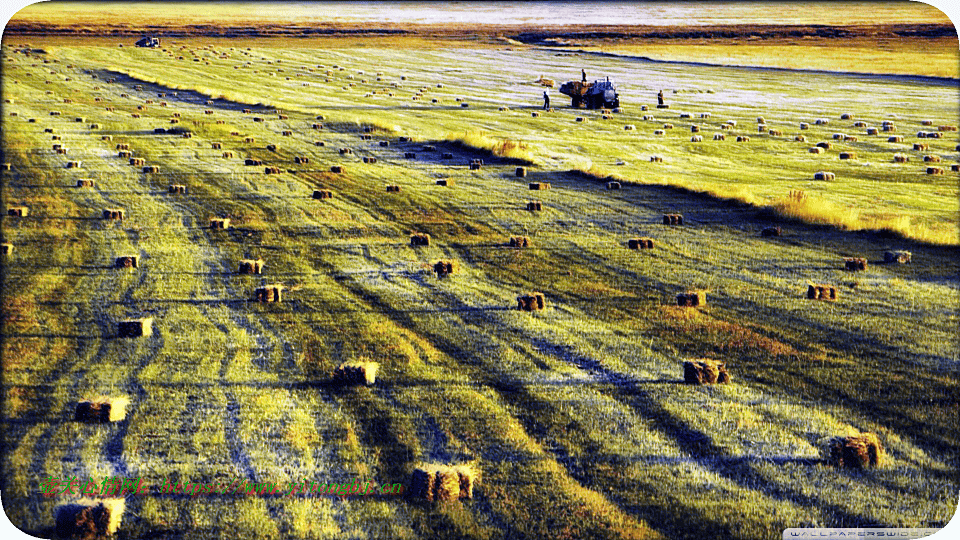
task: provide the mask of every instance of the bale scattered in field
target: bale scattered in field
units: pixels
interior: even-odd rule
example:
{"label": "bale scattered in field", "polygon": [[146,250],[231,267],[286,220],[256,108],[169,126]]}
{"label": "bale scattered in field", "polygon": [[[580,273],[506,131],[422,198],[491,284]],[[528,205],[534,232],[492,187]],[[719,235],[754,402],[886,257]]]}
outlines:
{"label": "bale scattered in field", "polygon": [[864,258],[845,258],[845,269],[849,271],[866,271],[868,264],[867,260]]}
{"label": "bale scattered in field", "polygon": [[285,287],[281,284],[270,284],[255,289],[255,300],[259,302],[274,303],[278,303],[282,301],[282,291]]}
{"label": "bale scattered in field", "polygon": [[624,126],[624,130],[630,131],[635,130],[635,126],[631,124],[629,124]]}
{"label": "bale scattered in field", "polygon": [[4,255],[8,255],[12,253],[14,248],[13,244],[7,243],[3,243],[1,244],[0,245],[0,254]]}
{"label": "bale scattered in field", "polygon": [[119,529],[125,509],[125,498],[111,498],[94,500],[82,499],[74,503],[62,505],[56,508],[56,535],[60,538],[74,538],[86,540],[114,535]]}
{"label": "bale scattered in field", "polygon": [[882,126],[882,131],[887,132],[896,132],[897,130],[896,126],[891,124],[886,126],[886,124]]}
{"label": "bale scattered in field", "polygon": [[542,211],[542,202],[540,201],[528,201],[526,208],[529,211]]}
{"label": "bale scattered in field", "polygon": [[691,142],[701,142],[703,141],[703,137],[700,135],[695,135],[691,137]]}
{"label": "bale scattered in field", "polygon": [[663,129],[673,129],[674,127],[675,126],[671,123],[666,123],[664,124],[663,125]]}
{"label": "bale scattered in field", "polygon": [[126,413],[126,408],[129,404],[129,399],[122,397],[110,397],[102,396],[93,400],[81,401],[77,403],[75,411],[75,421],[86,422],[116,422],[124,420]]}
{"label": "bale scattered in field", "polygon": [[820,142],[816,144],[816,146],[824,149],[827,150],[831,149],[833,146],[833,144],[829,142],[823,141],[825,142]]}
{"label": "bale scattered in field", "polygon": [[921,120],[921,125],[928,126],[929,126],[933,125],[933,121],[931,120]]}
{"label": "bale scattered in field", "polygon": [[663,161],[663,157],[658,155],[654,155],[650,157],[650,162],[661,162]]}
{"label": "bale scattered in field", "polygon": [[429,234],[423,233],[415,233],[410,236],[410,244],[412,247],[425,246],[430,246],[431,238]]}
{"label": "bale scattered in field", "polygon": [[115,268],[138,268],[138,256],[131,255],[129,256],[120,256],[115,259]]}
{"label": "bale scattered in field", "polygon": [[898,263],[902,264],[910,262],[913,254],[909,251],[901,250],[892,250],[884,252],[884,261],[887,263]]}
{"label": "bale scattered in field", "polygon": [[245,143],[253,143],[257,140],[253,137],[247,137],[244,139]]}
{"label": "bale scattered in field", "polygon": [[866,122],[860,121],[858,121],[853,124],[854,127],[863,128],[869,127],[868,126],[868,124]]}
{"label": "bale scattered in field", "polygon": [[551,184],[543,182],[533,182],[529,183],[529,190],[546,190],[551,189]]}
{"label": "bale scattered in field", "polygon": [[940,132],[954,132],[958,131],[958,130],[957,126],[947,125],[941,125],[937,127]]}
{"label": "bale scattered in field", "polygon": [[634,238],[628,240],[628,249],[635,250],[654,249],[654,243],[652,239],[647,237],[642,237],[640,238]]}
{"label": "bale scattered in field", "polygon": [[782,136],[782,131],[772,129],[768,131],[768,134],[772,136]]}
{"label": "bale scattered in field", "polygon": [[330,172],[334,173],[339,174],[343,173],[343,166],[335,165],[336,166],[331,166],[330,171]]}
{"label": "bale scattered in field", "polygon": [[661,136],[665,135],[665,131],[663,130],[656,130],[652,133],[657,136]]}
{"label": "bale scattered in field", "polygon": [[748,136],[738,136],[737,138],[737,142],[748,142],[750,141],[750,137]]}
{"label": "bale scattered in field", "polygon": [[679,118],[682,119],[688,119],[692,117],[690,113],[682,112],[680,113],[679,114]]}
{"label": "bale scattered in field", "polygon": [[858,435],[832,438],[827,444],[828,461],[836,467],[855,468],[859,469],[868,468],[874,468],[882,466],[884,459],[884,449],[875,433],[862,433]]}
{"label": "bale scattered in field", "polygon": [[7,208],[7,215],[15,217],[26,217],[29,212],[29,208],[25,206],[12,206]]}
{"label": "bale scattered in field", "polygon": [[444,159],[451,159],[453,158],[453,154],[451,153],[442,153],[441,158]]}
{"label": "bale scattered in field", "polygon": [[806,142],[807,140],[805,136],[801,135],[797,135],[796,137],[795,135],[795,141],[800,142]]}
{"label": "bale scattered in field", "polygon": [[68,161],[66,164],[66,168],[80,168],[82,162],[78,161]]}
{"label": "bale scattered in field", "polygon": [[856,153],[852,152],[840,152],[839,155],[839,159],[842,160],[854,160],[858,159]]}
{"label": "bale scattered in field", "polygon": [[767,126],[765,125],[759,125],[757,131],[759,133],[763,133],[767,130]]}
{"label": "bale scattered in field", "polygon": [[924,155],[923,157],[923,161],[926,162],[941,162],[942,160],[940,156],[934,155]]}
{"label": "bale scattered in field", "polygon": [[809,129],[809,123],[807,123],[801,122],[799,125],[799,129],[801,130],[805,130]]}
{"label": "bale scattered in field", "polygon": [[517,297],[518,305],[518,309],[522,311],[537,311],[545,309],[545,298],[543,293],[537,292],[533,292],[528,294],[519,296]]}
{"label": "bale scattered in field", "polygon": [[356,384],[371,385],[375,384],[380,364],[376,362],[358,362],[349,362],[339,365],[334,371],[332,375],[333,381],[340,384]]}
{"label": "bale scattered in field", "polygon": [[122,209],[112,208],[114,209],[104,209],[102,212],[102,218],[108,220],[124,220],[125,211]]}
{"label": "bale scattered in field", "polygon": [[692,125],[691,128],[691,132],[693,133],[697,133],[701,132],[701,127],[698,125]]}
{"label": "bale scattered in field", "polygon": [[265,146],[267,150],[273,152],[277,152],[277,145],[273,144],[269,144]]}
{"label": "bale scattered in field", "polygon": [[230,222],[230,218],[210,218],[210,229],[222,229],[224,230],[229,228]]}
{"label": "bale scattered in field", "polygon": [[782,229],[778,225],[773,227],[768,227],[761,230],[761,236],[766,237],[778,237],[782,236]]}
{"label": "bale scattered in field", "polygon": [[943,175],[944,173],[944,169],[940,167],[927,167],[926,170],[926,174],[929,175]]}
{"label": "bale scattered in field", "polygon": [[724,362],[716,360],[703,358],[695,360],[685,361],[683,365],[684,371],[684,383],[696,385],[719,384],[727,384],[731,381]]}
{"label": "bale scattered in field", "polygon": [[830,181],[835,180],[835,174],[831,172],[821,171],[814,174],[814,180],[825,181]]}
{"label": "bale scattered in field", "polygon": [[150,317],[146,318],[134,319],[118,321],[118,336],[122,338],[147,337],[152,336],[153,328],[153,318]]}
{"label": "bale scattered in field", "polygon": [[380,147],[388,147],[390,146],[390,142],[388,141],[380,141],[379,144]]}
{"label": "bale scattered in field", "polygon": [[872,128],[867,128],[866,133],[868,135],[874,135],[874,136],[879,134],[879,130],[877,128],[871,127]]}
{"label": "bale scattered in field", "polygon": [[387,185],[386,188],[386,192],[400,192],[400,186],[396,185]]}
{"label": "bale scattered in field", "polygon": [[262,165],[262,161],[257,159],[247,158],[249,159],[245,159],[244,164],[246,166],[258,166]]}
{"label": "bale scattered in field", "polygon": [[517,236],[509,238],[509,247],[521,248],[525,248],[530,247],[530,241],[529,237],[523,236]]}
{"label": "bale scattered in field", "polygon": [[694,290],[681,293],[676,296],[677,305],[680,307],[699,307],[707,304],[705,291]]}
{"label": "bale scattered in field", "polygon": [[664,214],[662,220],[664,225],[683,225],[683,216],[679,214]]}
{"label": "bale scattered in field", "polygon": [[937,132],[929,132],[931,133],[927,133],[927,138],[936,139],[942,139],[943,133]]}
{"label": "bale scattered in field", "polygon": [[297,164],[306,164],[310,162],[309,157],[303,156],[296,156],[293,161]]}
{"label": "bale scattered in field", "polygon": [[622,188],[622,186],[620,182],[613,181],[606,183],[606,188],[609,190],[618,190]]}
{"label": "bale scattered in field", "polygon": [[807,295],[808,299],[831,301],[834,301],[839,297],[835,286],[820,284],[809,284]]}
{"label": "bale scattered in field", "polygon": [[841,119],[843,120],[847,120],[855,118],[854,117],[854,115],[850,113],[845,113],[841,115]]}
{"label": "bale scattered in field", "polygon": [[719,133],[715,133],[713,136],[713,140],[721,141],[725,141],[727,139],[726,138],[725,134]]}
{"label": "bale scattered in field", "polygon": [[901,136],[892,136],[888,137],[888,142],[895,143],[899,143],[903,142],[903,137]]}
{"label": "bale scattered in field", "polygon": [[282,170],[278,167],[265,167],[264,172],[266,174],[280,174]]}
{"label": "bale scattered in field", "polygon": [[238,272],[241,274],[261,274],[263,269],[264,263],[263,259],[244,259],[240,261]]}
{"label": "bale scattered in field", "polygon": [[960,164],[952,164],[951,167],[951,171],[954,172],[960,172]]}
{"label": "bale scattered in field", "polygon": [[816,125],[825,125],[829,124],[829,120],[824,118],[820,118],[822,119],[817,119],[815,122]]}
{"label": "bale scattered in field", "polygon": [[909,162],[909,157],[903,154],[895,154],[893,157],[894,162],[897,163],[905,163]]}
{"label": "bale scattered in field", "polygon": [[361,140],[372,140],[372,135],[362,134],[360,136]]}
{"label": "bale scattered in field", "polygon": [[142,168],[142,172],[145,173],[158,173],[159,171],[159,167],[157,166],[146,166]]}
{"label": "bale scattered in field", "polygon": [[442,278],[448,275],[450,275],[456,272],[458,268],[456,261],[450,260],[439,260],[433,265],[433,269],[439,278]]}
{"label": "bale scattered in field", "polygon": [[322,190],[315,190],[312,195],[312,198],[317,200],[330,199],[332,198],[332,191],[330,190],[320,189]]}
{"label": "bale scattered in field", "polygon": [[340,148],[338,151],[340,155],[351,155],[353,154],[352,149],[348,148]]}

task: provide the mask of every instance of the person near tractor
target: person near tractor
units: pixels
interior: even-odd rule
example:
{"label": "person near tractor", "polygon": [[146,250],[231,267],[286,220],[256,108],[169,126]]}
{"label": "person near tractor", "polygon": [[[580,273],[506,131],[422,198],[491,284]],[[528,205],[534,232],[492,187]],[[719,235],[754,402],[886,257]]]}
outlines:
{"label": "person near tractor", "polygon": [[543,109],[546,110],[550,108],[549,101],[549,96],[548,94],[545,90],[543,94],[544,102]]}

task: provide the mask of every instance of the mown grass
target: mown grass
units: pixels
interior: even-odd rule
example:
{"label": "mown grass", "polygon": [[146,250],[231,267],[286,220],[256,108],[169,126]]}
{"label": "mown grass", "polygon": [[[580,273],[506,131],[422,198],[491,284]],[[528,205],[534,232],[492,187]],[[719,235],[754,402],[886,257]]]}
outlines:
{"label": "mown grass", "polygon": [[[364,50],[362,57],[347,51],[236,47],[229,60],[184,41],[183,62],[151,50],[60,46],[49,55],[60,63],[5,58],[4,97],[14,96],[17,117],[4,117],[4,201],[23,201],[32,207],[30,218],[4,218],[4,239],[17,245],[4,264],[5,495],[12,521],[29,531],[50,531],[53,503],[36,492],[40,475],[138,473],[153,482],[240,477],[261,481],[373,479],[404,483],[420,461],[474,463],[482,473],[476,499],[441,506],[399,499],[131,498],[121,534],[137,538],[156,531],[172,537],[433,537],[702,538],[705,530],[727,538],[776,537],[785,526],[942,525],[953,513],[957,448],[956,249],[877,233],[786,221],[762,209],[794,189],[876,215],[900,208],[892,194],[910,182],[903,212],[920,222],[957,226],[945,201],[955,189],[948,177],[928,179],[908,166],[888,177],[887,143],[854,143],[863,163],[833,185],[810,183],[807,147],[836,128],[811,126],[810,144],[753,134],[755,143],[686,143],[686,137],[653,138],[635,105],[606,122],[593,112],[561,110],[530,117],[541,89],[525,77],[531,65],[573,73],[581,60],[528,51]],[[784,126],[823,115],[824,104],[868,118],[886,96],[907,95],[893,107],[903,126],[927,116],[956,124],[939,100],[956,90],[891,81],[834,79],[842,94],[811,100],[791,77],[745,82],[739,72],[645,68],[644,76],[715,90],[674,94],[689,110],[713,109],[711,122],[736,118],[743,129],[773,109]],[[878,432],[890,453],[890,465],[877,471],[838,471],[819,462],[825,438],[861,430]],[[93,392],[131,396],[130,420],[113,427],[71,423],[74,401]],[[725,389],[682,386],[682,359],[705,356],[727,360],[735,382]],[[326,382],[333,367],[349,360],[378,360],[383,371],[371,388],[337,388]],[[143,313],[157,318],[155,336],[135,341],[115,339],[115,320]],[[840,285],[840,301],[823,305],[803,298],[807,281]],[[84,167],[68,171],[42,128],[53,125]],[[672,307],[674,295],[689,288],[708,289],[709,306],[695,311]],[[289,288],[280,305],[249,302],[256,285],[279,281]],[[549,309],[535,315],[512,310],[518,293],[545,292]],[[116,156],[115,144],[124,142],[162,173],[146,174]],[[193,138],[153,134],[176,111]],[[461,272],[441,280],[430,271],[431,260],[456,258]],[[265,276],[236,276],[237,261],[263,256]],[[697,193],[730,189],[757,198],[755,207]],[[109,269],[115,255],[133,252],[142,255],[141,269]],[[910,265],[876,264],[893,247],[914,251]],[[181,93],[117,73],[162,73]],[[871,266],[865,275],[842,271],[844,256],[868,256]],[[730,98],[741,87],[776,95],[763,105]],[[655,251],[631,252],[623,244],[634,236],[654,236]],[[127,208],[122,224],[95,219],[103,207]],[[616,192],[602,189],[608,172],[635,182]],[[686,227],[665,227],[658,221],[666,211],[685,214]],[[779,222],[788,234],[780,239],[760,238],[759,229]],[[282,170],[277,176],[241,164],[249,156]],[[205,229],[211,215],[234,219],[229,231]],[[509,235],[530,235],[531,249],[506,248]],[[600,59],[604,69],[627,74],[636,64]],[[431,233],[431,247],[410,248],[411,232]],[[425,86],[441,103],[413,102],[410,95]],[[79,176],[98,180],[94,191],[71,187]],[[932,148],[946,156],[955,141],[930,140]],[[517,159],[530,162],[528,178],[515,178]],[[309,198],[317,187],[335,192],[328,202]],[[527,181],[551,182],[553,190],[530,192]],[[339,65],[328,84],[316,64]],[[368,92],[399,83],[395,98]],[[174,181],[189,186],[185,196],[165,192]],[[392,126],[363,141],[364,126]],[[539,214],[522,209],[531,198],[545,203]],[[466,168],[476,156],[486,159],[481,171]],[[624,132],[624,123],[635,123],[644,133]],[[663,165],[640,158],[663,153]]]}

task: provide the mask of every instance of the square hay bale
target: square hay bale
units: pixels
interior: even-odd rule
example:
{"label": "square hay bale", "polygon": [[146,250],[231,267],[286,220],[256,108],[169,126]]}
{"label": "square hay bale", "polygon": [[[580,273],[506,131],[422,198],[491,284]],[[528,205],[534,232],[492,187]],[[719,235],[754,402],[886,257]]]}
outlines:
{"label": "square hay bale", "polygon": [[952,164],[951,167],[951,171],[954,172],[960,172],[960,164]]}
{"label": "square hay bale", "polygon": [[145,166],[142,168],[142,172],[145,173],[158,173],[159,171],[159,167],[154,165],[155,166]]}
{"label": "square hay bale", "polygon": [[525,248],[530,247],[530,241],[529,237],[523,236],[517,236],[509,238],[509,247],[521,248]]}
{"label": "square hay bale", "polygon": [[116,422],[124,420],[126,416],[126,409],[129,404],[129,399],[122,397],[111,398],[111,397],[102,396],[95,399],[77,402],[74,419],[81,422]]}
{"label": "square hay bale", "polygon": [[767,126],[764,124],[760,124],[762,125],[758,125],[757,133],[763,133],[767,130]]}
{"label": "square hay bale", "polygon": [[112,498],[98,500],[82,499],[74,503],[58,506],[56,510],[56,535],[61,538],[79,538],[84,540],[112,535],[116,533],[119,529],[125,508],[125,498]]}
{"label": "square hay bale", "polygon": [[541,182],[533,182],[528,184],[529,190],[544,190],[551,189],[551,185],[549,183]]}
{"label": "square hay bale", "polygon": [[905,163],[909,162],[909,158],[907,155],[901,154],[895,154],[893,157],[893,161],[896,163]]}
{"label": "square hay bale", "polygon": [[939,126],[938,127],[938,131],[943,132],[954,132],[958,131],[958,130],[957,126],[947,125],[941,125]]}
{"label": "square hay bale", "polygon": [[379,141],[379,146],[382,147],[388,147],[390,146],[390,142],[388,141]]}
{"label": "square hay bale", "polygon": [[703,140],[702,136],[700,135],[696,135],[691,137],[691,142],[702,142]]}
{"label": "square hay bale", "polygon": [[846,135],[842,133],[834,133],[833,135],[833,139],[835,140],[839,140],[841,141],[846,139]]}
{"label": "square hay bale", "polygon": [[878,135],[879,131],[877,128],[871,127],[872,128],[867,128],[866,133],[868,135]]}
{"label": "square hay bale", "polygon": [[396,185],[387,185],[386,188],[386,192],[400,192],[400,186]]}
{"label": "square hay bale", "polygon": [[929,146],[927,143],[914,143],[913,146],[913,150],[918,151],[924,151],[928,150]]}
{"label": "square hay bale", "polygon": [[416,153],[412,152],[405,152],[404,155],[405,158],[410,159],[415,159],[416,157]]}
{"label": "square hay bale", "polygon": [[234,153],[230,151],[227,151],[222,153],[222,158],[232,158],[234,157]]}
{"label": "square hay bale", "polygon": [[81,166],[81,162],[79,161],[68,161],[66,164],[66,168],[80,168]]}
{"label": "square hay bale", "polygon": [[277,145],[273,144],[269,144],[265,146],[268,151],[277,152]]}
{"label": "square hay bale", "polygon": [[650,156],[650,162],[661,162],[663,161],[663,157],[658,155],[652,155],[654,156]]}
{"label": "square hay bale", "polygon": [[671,123],[666,123],[664,124],[663,125],[663,129],[673,129],[674,127],[675,126]]}
{"label": "square hay bale", "polygon": [[864,271],[867,269],[868,263],[865,258],[845,258],[845,269],[849,271]]}
{"label": "square hay bale", "polygon": [[441,158],[442,159],[451,159],[454,157],[452,153],[442,153]]}
{"label": "square hay bale", "polygon": [[321,141],[315,141],[314,144],[319,147],[325,147],[325,142]]}
{"label": "square hay bale", "polygon": [[609,190],[618,190],[622,188],[622,186],[620,182],[613,181],[606,183],[606,188]]}
{"label": "square hay bale", "polygon": [[375,157],[366,156],[362,158],[363,163],[372,164],[377,163],[377,158]]}
{"label": "square hay bale", "polygon": [[142,166],[146,163],[144,158],[130,158],[128,162],[129,162],[130,165],[135,166]]}
{"label": "square hay bale", "polygon": [[682,307],[699,307],[707,304],[705,291],[695,290],[681,293],[676,296],[677,306]]}
{"label": "square hay bale", "polygon": [[721,133],[715,133],[713,137],[713,140],[721,141],[725,141],[726,139],[726,135]]}
{"label": "square hay bale", "polygon": [[691,128],[691,132],[693,133],[697,133],[701,132],[701,127],[698,125],[692,125]]}
{"label": "square hay bale", "polygon": [[856,153],[852,152],[840,152],[839,155],[839,159],[842,160],[854,160],[858,159]]}
{"label": "square hay bale", "polygon": [[264,263],[263,259],[244,259],[240,261],[238,272],[241,274],[262,274]]}
{"label": "square hay bale", "polygon": [[665,135],[665,131],[663,130],[658,130],[660,129],[656,130],[652,133],[656,136],[661,136]]}
{"label": "square hay bale", "polygon": [[244,161],[244,166],[258,166],[262,165],[262,161],[260,160],[248,158]]}
{"label": "square hay bale", "polygon": [[897,130],[896,126],[891,124],[889,125],[886,124],[882,126],[882,131],[887,132],[896,132]]}
{"label": "square hay bale", "polygon": [[128,150],[122,150],[118,151],[118,157],[121,158],[125,158],[130,159],[128,158],[132,157],[132,152]]}
{"label": "square hay bale", "polygon": [[334,173],[339,174],[343,173],[343,166],[335,165],[336,166],[331,166],[330,171],[330,172]]}
{"label": "square hay bale", "polygon": [[281,170],[277,167],[265,167],[264,172],[266,174],[280,174]]}
{"label": "square hay bale", "polygon": [[411,477],[409,495],[410,497],[430,501],[434,501],[436,492],[436,473],[439,466],[428,464],[422,464],[413,471]]}
{"label": "square hay bale", "polygon": [[761,230],[761,237],[778,237],[782,236],[782,229],[778,225],[773,227],[767,227]]}
{"label": "square hay bale", "polygon": [[285,131],[282,131],[282,136],[292,136],[292,131],[287,130],[283,130]]}
{"label": "square hay bale", "polygon": [[811,299],[829,301],[833,301],[837,300],[838,296],[837,290],[835,286],[820,284],[809,284],[808,287],[807,298]]}
{"label": "square hay bale", "polygon": [[684,370],[684,383],[697,385],[716,384],[727,384],[731,381],[724,362],[711,359],[698,359],[684,362],[683,366]]}
{"label": "square hay bale", "polygon": [[943,175],[944,173],[944,169],[940,167],[930,167],[926,168],[926,174],[931,175]]}
{"label": "square hay bale", "polygon": [[771,129],[772,130],[768,130],[768,134],[772,136],[782,136],[782,132],[781,130],[777,130]]}
{"label": "square hay bale", "polygon": [[476,470],[472,467],[468,465],[461,465],[452,467],[459,479],[459,499],[473,499],[473,490],[478,480],[478,475]]}
{"label": "square hay bale", "polygon": [[624,125],[624,130],[628,131],[632,131],[636,129],[635,126],[636,125],[628,124],[626,125]]}
{"label": "square hay bale", "polygon": [[845,113],[841,115],[841,119],[844,120],[853,119],[854,117],[855,116],[851,113]]}
{"label": "square hay bale", "polygon": [[859,128],[864,128],[868,127],[868,124],[866,122],[862,121],[858,121],[854,123],[853,126]]}
{"label": "square hay bale", "polygon": [[80,188],[89,187],[95,187],[95,181],[91,179],[81,179],[76,182],[76,187]]}
{"label": "square hay bale", "polygon": [[835,174],[831,172],[821,171],[814,174],[814,180],[826,181],[830,181],[835,180]]}
{"label": "square hay bale", "polygon": [[102,212],[102,219],[111,220],[123,220],[125,212],[123,209],[115,209],[104,209]]}
{"label": "square hay bale", "polygon": [[433,269],[439,279],[449,275],[456,273],[458,269],[458,264],[452,260],[439,260],[433,264]]}
{"label": "square hay bale", "polygon": [[750,141],[750,137],[748,136],[738,136],[737,138],[737,142],[748,142]]}
{"label": "square hay bale", "polygon": [[315,190],[312,195],[312,198],[317,200],[332,199],[332,190],[320,189],[322,190]]}
{"label": "square hay bale", "polygon": [[228,229],[230,224],[230,218],[210,218],[210,229]]}
{"label": "square hay bale", "polygon": [[894,136],[892,136],[888,137],[888,142],[893,143],[899,143],[903,142],[903,137],[898,135]]}
{"label": "square hay bale", "polygon": [[278,303],[282,301],[282,291],[285,287],[281,284],[270,284],[255,289],[255,300],[259,302],[266,302],[268,303],[273,302]]}
{"label": "square hay bale", "polygon": [[1,244],[0,245],[0,254],[4,255],[8,255],[12,253],[14,248],[13,244],[7,243],[3,243]]}
{"label": "square hay bale", "polygon": [[545,309],[545,298],[543,293],[537,292],[533,292],[528,294],[519,296],[517,297],[518,305],[518,309],[522,311],[526,311],[530,312],[535,311],[539,311]]}
{"label": "square hay bale", "polygon": [[118,321],[118,336],[122,338],[147,337],[151,336],[153,332],[153,317],[134,319]]}
{"label": "square hay bale", "polygon": [[358,384],[371,385],[375,383],[380,364],[376,362],[348,362],[336,367],[331,378],[336,382],[342,384]]}
{"label": "square hay bale", "polygon": [[820,142],[815,145],[826,150],[832,149],[833,145],[831,142],[829,142],[823,141],[825,142]]}
{"label": "square hay bale", "polygon": [[817,119],[815,122],[816,125],[825,125],[829,124],[829,120],[825,118],[819,118],[821,119]]}
{"label": "square hay bale", "polygon": [[542,202],[540,201],[528,201],[526,208],[529,211],[542,211]]}
{"label": "square hay bale", "polygon": [[412,247],[423,246],[430,246],[431,238],[429,234],[423,233],[415,233],[410,236],[410,244]]}
{"label": "square hay bale", "polygon": [[634,250],[654,249],[654,244],[652,238],[642,237],[641,238],[628,239],[628,248]]}
{"label": "square hay bale", "polygon": [[884,252],[884,261],[887,263],[897,263],[902,264],[910,262],[913,254],[909,251],[901,250],[892,250]]}
{"label": "square hay bale", "polygon": [[168,193],[172,193],[185,194],[186,192],[186,186],[179,184],[171,184],[168,188]]}
{"label": "square hay bale", "polygon": [[245,143],[253,143],[257,140],[253,137],[246,137],[244,140]]}
{"label": "square hay bale", "polygon": [[799,125],[799,129],[801,130],[805,130],[809,129],[809,123],[801,122]]}
{"label": "square hay bale", "polygon": [[683,216],[679,214],[664,214],[662,221],[664,225],[671,225],[675,226],[679,225],[683,225]]}
{"label": "square hay bale", "polygon": [[517,167],[515,171],[516,178],[517,177],[526,177],[527,173],[527,169],[524,167]]}
{"label": "square hay bale", "polygon": [[120,256],[115,259],[115,268],[138,268],[138,256],[131,255],[129,256]]}
{"label": "square hay bale", "polygon": [[942,161],[941,157],[936,155],[924,155],[923,157],[923,161],[926,162],[932,162],[937,163]]}
{"label": "square hay bale", "polygon": [[452,180],[446,179],[440,179],[436,180],[435,185],[439,186],[443,186],[445,187],[451,185],[452,185]]}
{"label": "square hay bale", "polygon": [[842,437],[834,437],[827,444],[828,462],[837,467],[855,468],[859,469],[868,468],[874,468],[882,466],[884,459],[884,449],[875,433],[862,433],[857,435]]}

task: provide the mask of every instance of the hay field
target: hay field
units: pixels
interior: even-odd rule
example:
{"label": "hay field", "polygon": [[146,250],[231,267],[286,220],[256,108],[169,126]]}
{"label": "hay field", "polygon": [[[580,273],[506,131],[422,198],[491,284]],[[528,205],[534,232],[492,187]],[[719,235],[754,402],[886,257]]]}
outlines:
{"label": "hay field", "polygon": [[[957,125],[957,86],[932,81],[658,64],[611,57],[508,48],[314,48],[165,40],[164,51],[18,37],[4,44],[4,206],[28,206],[27,217],[3,216],[3,240],[14,248],[3,260],[3,505],[15,525],[49,537],[57,500],[39,495],[42,476],[142,476],[150,483],[228,479],[404,482],[420,463],[471,464],[481,473],[472,500],[437,503],[399,498],[129,497],[118,537],[221,538],[704,538],[773,538],[796,526],[941,526],[953,516],[957,486],[957,277],[957,134],[919,139],[917,133]],[[624,112],[574,111],[552,90],[553,111],[540,114],[541,76],[565,82],[581,69],[618,82]],[[888,453],[886,466],[873,470],[836,469],[821,460],[831,436],[876,432]],[[127,396],[126,421],[101,426],[73,422],[75,402],[101,395]],[[707,387],[683,385],[683,360],[705,357],[726,361],[732,384]],[[379,361],[376,385],[343,388],[329,381],[338,364]],[[152,337],[118,339],[118,320],[153,316]],[[270,282],[286,286],[281,304],[252,302],[255,289]],[[807,283],[835,285],[840,295],[834,303],[806,299]],[[547,309],[530,313],[515,309],[518,295],[542,291]],[[707,306],[678,309],[675,296],[690,289],[706,290]],[[238,275],[241,259],[264,259],[264,275]],[[882,264],[890,248],[912,251],[909,264]],[[457,261],[457,272],[441,279],[431,270],[438,259]],[[868,258],[866,273],[844,271],[844,257]],[[652,237],[654,250],[628,250],[629,238]],[[857,120],[876,128],[891,120],[898,131],[867,135]],[[115,258],[138,255],[138,269],[114,269]],[[430,247],[410,247],[411,233],[430,233]],[[117,155],[119,143],[156,173]],[[108,207],[125,209],[123,221],[100,219]],[[683,214],[684,226],[661,225],[666,213]],[[209,229],[213,216],[232,219],[228,230]],[[507,247],[517,234],[530,237],[530,248]],[[671,109],[655,109],[658,89],[664,89]],[[622,179],[623,190],[605,190],[607,175]],[[819,170],[836,173],[833,182],[812,180]],[[834,146],[819,155],[808,148],[827,140]],[[760,236],[770,226],[782,226],[782,237]],[[529,182],[550,182],[552,189],[530,191]],[[693,124],[700,126],[703,142],[691,142]],[[321,188],[332,192],[332,199],[311,198]]]}

